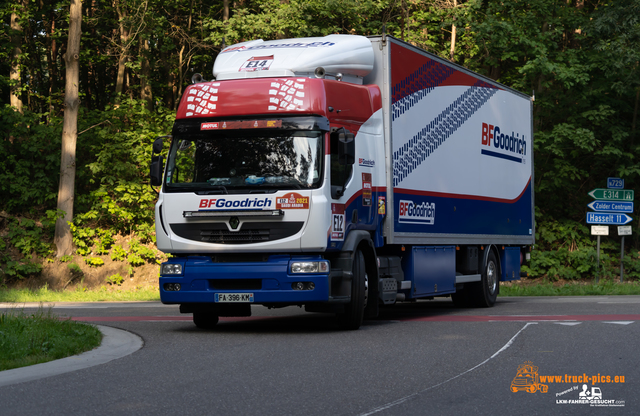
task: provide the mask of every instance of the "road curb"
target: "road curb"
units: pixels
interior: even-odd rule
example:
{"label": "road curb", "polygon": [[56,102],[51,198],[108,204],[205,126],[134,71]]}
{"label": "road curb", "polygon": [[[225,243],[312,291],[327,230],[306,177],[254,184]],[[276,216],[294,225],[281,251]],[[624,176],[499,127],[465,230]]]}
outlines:
{"label": "road curb", "polygon": [[102,343],[99,347],[81,354],[49,362],[0,372],[0,387],[44,378],[87,368],[105,363],[129,355],[142,348],[144,342],[139,336],[124,330],[106,326],[96,325],[103,335]]}

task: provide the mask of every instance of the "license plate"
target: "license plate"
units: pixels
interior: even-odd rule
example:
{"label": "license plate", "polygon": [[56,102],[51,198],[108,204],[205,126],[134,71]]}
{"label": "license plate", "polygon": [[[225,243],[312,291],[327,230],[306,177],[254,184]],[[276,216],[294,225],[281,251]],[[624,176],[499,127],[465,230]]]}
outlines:
{"label": "license plate", "polygon": [[254,297],[253,293],[215,293],[215,303],[254,303]]}

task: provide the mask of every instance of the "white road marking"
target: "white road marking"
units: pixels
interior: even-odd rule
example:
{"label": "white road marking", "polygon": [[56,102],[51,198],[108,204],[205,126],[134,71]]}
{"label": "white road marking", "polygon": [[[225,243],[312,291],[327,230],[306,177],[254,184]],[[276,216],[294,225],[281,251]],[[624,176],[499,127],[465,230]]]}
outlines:
{"label": "white road marking", "polygon": [[366,412],[359,415],[360,416],[369,416],[403,403],[410,399],[430,390],[445,384],[462,376],[482,366],[509,348],[518,336],[521,333],[530,325],[534,325],[538,322],[528,322],[499,350],[493,354],[493,355],[474,367],[463,372],[447,380],[414,393]]}

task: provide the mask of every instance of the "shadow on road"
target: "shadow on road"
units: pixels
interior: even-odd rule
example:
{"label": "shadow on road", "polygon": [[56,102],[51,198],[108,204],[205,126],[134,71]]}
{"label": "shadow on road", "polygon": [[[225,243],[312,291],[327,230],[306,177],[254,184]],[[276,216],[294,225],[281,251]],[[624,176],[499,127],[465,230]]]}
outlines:
{"label": "shadow on road", "polygon": [[[341,330],[334,314],[308,313],[301,310],[300,314],[284,316],[255,316],[238,318],[230,317],[221,317],[219,323],[212,330],[204,330],[188,325],[176,329],[177,332],[202,332],[235,333],[242,332],[255,333],[332,333]],[[426,318],[434,318],[451,316],[484,314],[491,309],[483,308],[458,308],[448,299],[431,300],[402,303],[386,307],[381,307],[378,318],[365,320],[360,329],[364,330],[370,328],[393,324],[406,321],[422,320]]]}

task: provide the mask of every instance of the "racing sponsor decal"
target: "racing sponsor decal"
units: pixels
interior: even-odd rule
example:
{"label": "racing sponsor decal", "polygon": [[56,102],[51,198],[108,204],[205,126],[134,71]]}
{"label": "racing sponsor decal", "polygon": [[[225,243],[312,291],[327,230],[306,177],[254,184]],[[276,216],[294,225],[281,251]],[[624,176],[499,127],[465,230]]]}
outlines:
{"label": "racing sponsor decal", "polygon": [[300,195],[300,194],[292,192],[284,195],[284,196],[276,198],[276,209],[309,209],[309,197]]}
{"label": "racing sponsor decal", "polygon": [[345,209],[345,204],[331,204],[332,215],[331,222],[331,240],[336,241],[344,241],[345,231],[346,226]]}
{"label": "racing sponsor decal", "polygon": [[386,206],[385,197],[383,196],[378,196],[378,214],[383,215],[387,214],[386,213]]}
{"label": "racing sponsor decal", "polygon": [[230,47],[225,49],[220,53],[227,53],[231,52],[252,50],[275,49],[302,48],[303,49],[309,48],[326,47],[330,47],[336,44],[332,42],[296,42],[294,43],[275,43],[277,44],[269,43],[260,44],[253,46],[242,46]]}
{"label": "racing sponsor decal", "polygon": [[211,122],[201,123],[201,130],[234,129],[245,129],[268,128],[277,128],[282,127],[282,120],[240,120],[238,121],[233,121]]}
{"label": "racing sponsor decal", "polygon": [[375,167],[375,160],[371,160],[363,158],[359,158],[359,166],[368,167]]}
{"label": "racing sponsor decal", "polygon": [[199,205],[200,210],[208,210],[241,209],[253,210],[260,209],[268,209],[272,207],[272,200],[269,198],[259,198],[255,197],[253,198],[249,198],[232,200],[225,198],[206,198],[200,200]]}
{"label": "racing sponsor decal", "polygon": [[409,223],[427,225],[434,225],[435,221],[435,216],[436,204],[434,203],[424,202],[419,205],[415,205],[414,201],[400,200],[399,203],[399,215],[398,222],[403,223]]}
{"label": "racing sponsor decal", "polygon": [[252,72],[268,70],[274,60],[274,54],[269,56],[260,56],[252,57],[249,59],[240,67],[239,72]]}
{"label": "racing sponsor decal", "polygon": [[371,173],[362,173],[362,196],[363,194],[362,205],[364,206],[368,206],[368,207],[372,206],[372,177]]}
{"label": "racing sponsor decal", "polygon": [[495,157],[520,163],[526,163],[527,147],[527,142],[524,134],[520,135],[520,133],[511,131],[511,134],[503,132],[499,126],[486,123],[482,123],[481,136],[481,142],[483,146],[492,147],[496,150],[501,151],[492,151],[484,148],[480,151],[484,155]]}
{"label": "racing sponsor decal", "polygon": [[201,130],[212,130],[219,129],[219,123],[217,122],[210,122],[208,123],[201,123]]}

